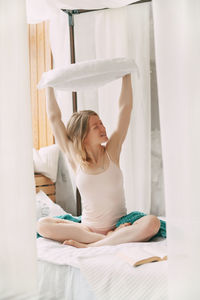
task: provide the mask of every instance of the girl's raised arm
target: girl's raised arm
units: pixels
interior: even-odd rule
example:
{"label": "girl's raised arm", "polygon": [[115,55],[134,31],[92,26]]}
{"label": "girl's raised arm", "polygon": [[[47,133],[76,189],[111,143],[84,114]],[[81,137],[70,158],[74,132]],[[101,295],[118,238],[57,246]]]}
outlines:
{"label": "girl's raised arm", "polygon": [[61,116],[61,112],[56,100],[53,88],[49,87],[47,88],[46,89],[46,109],[48,118],[50,122],[54,137],[55,137],[57,143],[63,152],[67,153],[68,151],[68,145],[69,141],[66,134],[66,129],[64,124],[62,121]]}
{"label": "girl's raised arm", "polygon": [[119,99],[119,114],[118,118],[117,127],[116,129],[111,136],[109,141],[107,145],[107,148],[114,160],[119,161],[120,151],[121,153],[121,147],[125,139],[128,129],[130,122],[131,115],[133,104],[132,88],[131,79],[131,74],[127,74],[129,75],[125,75],[122,79],[122,84],[121,93]]}

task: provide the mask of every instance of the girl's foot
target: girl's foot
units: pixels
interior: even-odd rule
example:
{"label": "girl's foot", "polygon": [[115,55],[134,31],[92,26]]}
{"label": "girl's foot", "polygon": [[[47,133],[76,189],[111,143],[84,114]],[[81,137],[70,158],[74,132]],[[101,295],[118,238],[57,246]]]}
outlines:
{"label": "girl's foot", "polygon": [[62,243],[65,245],[69,245],[77,248],[87,248],[88,247],[87,244],[82,243],[72,240],[66,240]]}

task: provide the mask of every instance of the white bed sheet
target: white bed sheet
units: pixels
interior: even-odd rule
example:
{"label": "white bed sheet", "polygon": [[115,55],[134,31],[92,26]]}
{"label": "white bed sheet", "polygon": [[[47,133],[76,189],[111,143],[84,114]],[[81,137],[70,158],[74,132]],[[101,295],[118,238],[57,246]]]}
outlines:
{"label": "white bed sheet", "polygon": [[[37,239],[40,274],[40,293],[48,289],[54,294],[54,298],[43,298],[46,299],[71,299],[69,300],[78,299],[77,292],[81,299],[94,300],[113,300],[131,299],[138,300],[167,300],[167,261],[148,264],[135,268],[120,259],[116,254],[120,251],[133,251],[137,248],[141,251],[147,250],[152,251],[157,255],[167,254],[167,241],[163,240],[145,243],[133,243],[111,246],[96,247],[84,249],[79,249],[42,238]],[[45,284],[44,276],[49,276]],[[48,270],[48,275],[45,275],[45,269]],[[57,293],[59,298],[55,298]]]}

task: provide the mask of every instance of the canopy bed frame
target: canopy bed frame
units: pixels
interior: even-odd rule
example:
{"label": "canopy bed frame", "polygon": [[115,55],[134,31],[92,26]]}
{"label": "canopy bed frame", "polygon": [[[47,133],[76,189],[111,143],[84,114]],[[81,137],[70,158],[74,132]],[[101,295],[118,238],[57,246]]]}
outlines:
{"label": "canopy bed frame", "polygon": [[[45,286],[51,287],[48,291],[52,297],[56,293],[59,299],[78,299],[81,293],[83,299],[93,300],[94,299],[120,299],[124,298],[149,299],[167,299],[167,262],[165,261],[153,264],[148,264],[135,268],[125,262],[123,258],[119,257],[119,253],[126,251],[133,253],[136,251],[142,252],[144,248],[152,249],[153,253],[166,252],[166,240],[158,240],[158,243],[133,243],[114,246],[96,247],[85,249],[79,249],[68,246],[64,247],[59,243],[46,239],[39,238],[37,241],[39,262],[38,267],[41,280],[39,289],[41,293],[45,292]],[[68,15],[70,36],[70,46],[71,64],[76,63],[74,31],[74,15],[83,13],[97,11],[95,10],[62,10]],[[72,92],[72,97],[73,113],[78,110],[77,92]],[[81,215],[81,198],[77,189],[76,195],[77,215]],[[148,2],[151,1],[139,1],[133,4]],[[43,275],[48,273],[48,277]],[[146,286],[145,282],[150,283]]]}

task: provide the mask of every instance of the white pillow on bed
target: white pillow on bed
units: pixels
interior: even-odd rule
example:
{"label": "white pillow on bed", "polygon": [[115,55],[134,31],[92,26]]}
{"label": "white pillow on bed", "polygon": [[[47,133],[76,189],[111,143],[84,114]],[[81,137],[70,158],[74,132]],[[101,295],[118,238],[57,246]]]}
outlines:
{"label": "white pillow on bed", "polygon": [[66,67],[54,69],[44,73],[43,74],[38,86],[39,89],[44,88],[49,86],[56,88],[60,90],[81,91],[87,89],[97,88],[109,82],[117,79],[129,73],[134,72],[138,72],[138,68],[133,59],[125,58],[123,57],[121,58],[103,59],[86,61],[73,64],[66,66]]}
{"label": "white pillow on bed", "polygon": [[50,146],[45,147],[38,149],[40,150],[33,149],[33,156],[34,168],[34,172],[43,174],[45,176],[49,178],[54,182],[56,182],[58,166],[59,150],[58,146],[56,145],[52,145]]}
{"label": "white pillow on bed", "polygon": [[57,216],[67,214],[59,205],[54,203],[44,192],[40,190],[36,195],[36,210],[37,220],[41,218],[41,217],[52,216],[50,217]]}

